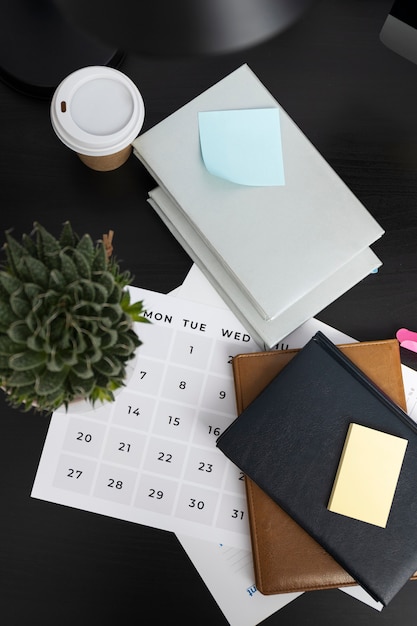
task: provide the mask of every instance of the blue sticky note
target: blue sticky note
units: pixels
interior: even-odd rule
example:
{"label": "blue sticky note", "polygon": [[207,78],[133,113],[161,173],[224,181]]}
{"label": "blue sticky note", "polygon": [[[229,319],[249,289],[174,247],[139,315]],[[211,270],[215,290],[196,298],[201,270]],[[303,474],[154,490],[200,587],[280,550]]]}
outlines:
{"label": "blue sticky note", "polygon": [[278,108],[266,108],[264,109],[251,109],[212,111],[199,112],[198,117],[201,152],[205,166],[210,173],[235,183],[251,186],[281,186],[285,184],[281,139],[279,112]]}

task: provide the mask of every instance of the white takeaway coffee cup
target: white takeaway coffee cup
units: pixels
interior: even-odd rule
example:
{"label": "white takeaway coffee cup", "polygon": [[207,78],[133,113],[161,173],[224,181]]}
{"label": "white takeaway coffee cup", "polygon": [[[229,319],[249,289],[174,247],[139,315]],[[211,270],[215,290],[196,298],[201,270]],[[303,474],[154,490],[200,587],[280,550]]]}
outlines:
{"label": "white takeaway coffee cup", "polygon": [[118,70],[105,66],[89,66],[72,72],[57,86],[52,99],[50,112],[52,125],[56,134],[65,145],[76,153],[87,166],[97,171],[109,171],[120,167],[130,156],[132,149],[132,142],[137,136],[142,128],[145,112],[143,98],[133,81]]}

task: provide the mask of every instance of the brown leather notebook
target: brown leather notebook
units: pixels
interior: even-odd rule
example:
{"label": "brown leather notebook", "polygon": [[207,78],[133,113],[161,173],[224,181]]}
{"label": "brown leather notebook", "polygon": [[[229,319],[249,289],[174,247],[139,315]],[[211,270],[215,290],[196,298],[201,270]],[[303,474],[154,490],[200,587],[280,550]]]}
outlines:
{"label": "brown leather notebook", "polygon": [[[342,587],[356,584],[355,580],[307,533],[252,481],[246,477],[246,488],[256,586],[265,595]],[[339,346],[349,359],[353,362],[384,392],[402,408],[407,409],[402,377],[399,345],[397,339],[347,344]],[[235,356],[232,361],[238,414],[240,414],[299,351],[297,350],[276,351],[242,354]],[[417,571],[411,578],[417,579]]]}

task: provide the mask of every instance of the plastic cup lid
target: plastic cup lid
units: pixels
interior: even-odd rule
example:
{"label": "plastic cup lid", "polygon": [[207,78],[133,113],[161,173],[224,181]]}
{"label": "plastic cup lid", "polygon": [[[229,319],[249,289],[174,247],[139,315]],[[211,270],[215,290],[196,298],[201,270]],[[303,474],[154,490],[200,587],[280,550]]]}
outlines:
{"label": "plastic cup lid", "polygon": [[54,93],[51,104],[51,120],[54,131],[64,144],[74,151],[91,156],[103,156],[115,153],[125,148],[137,137],[143,124],[145,111],[142,96],[133,82],[122,72],[106,66],[89,66],[73,72],[60,83]]}

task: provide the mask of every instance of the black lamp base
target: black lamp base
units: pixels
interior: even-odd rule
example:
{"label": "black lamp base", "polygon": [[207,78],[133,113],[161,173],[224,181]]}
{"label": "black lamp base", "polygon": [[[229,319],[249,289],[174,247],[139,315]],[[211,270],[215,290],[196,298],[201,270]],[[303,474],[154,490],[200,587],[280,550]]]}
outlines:
{"label": "black lamp base", "polygon": [[5,7],[2,7],[2,18],[0,24],[0,79],[11,87],[27,95],[43,98],[50,98],[58,85],[67,75],[80,68],[91,65],[106,65],[117,68],[124,58],[124,52],[99,42],[80,31],[62,15],[50,0],[5,0]]}

